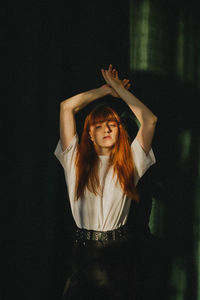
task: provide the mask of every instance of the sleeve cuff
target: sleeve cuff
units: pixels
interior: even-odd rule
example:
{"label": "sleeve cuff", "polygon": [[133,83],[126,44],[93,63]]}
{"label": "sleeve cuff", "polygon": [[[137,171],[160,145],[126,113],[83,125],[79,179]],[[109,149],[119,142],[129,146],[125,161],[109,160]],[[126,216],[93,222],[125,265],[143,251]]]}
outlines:
{"label": "sleeve cuff", "polygon": [[149,168],[151,166],[156,163],[155,155],[154,154],[152,149],[152,147],[147,155],[136,138],[135,139],[131,146],[133,153],[133,157],[135,165],[137,172],[139,178],[141,178],[144,174]]}
{"label": "sleeve cuff", "polygon": [[59,140],[56,148],[54,152],[55,156],[59,156],[59,155],[63,156],[64,155],[71,150],[71,149],[76,141],[78,136],[77,137],[77,132],[72,139],[71,142],[67,148],[63,151],[61,145],[61,141]]}

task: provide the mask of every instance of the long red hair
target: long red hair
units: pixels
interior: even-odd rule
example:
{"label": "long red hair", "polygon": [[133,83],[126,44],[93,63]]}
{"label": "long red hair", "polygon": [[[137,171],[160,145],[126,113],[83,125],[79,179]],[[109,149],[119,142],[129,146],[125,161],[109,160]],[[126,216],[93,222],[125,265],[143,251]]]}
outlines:
{"label": "long red hair", "polygon": [[82,196],[86,188],[88,188],[90,192],[94,193],[96,196],[100,191],[100,187],[98,175],[98,163],[99,159],[92,141],[91,140],[89,134],[90,127],[96,123],[111,120],[115,120],[118,125],[118,137],[117,141],[114,146],[111,150],[109,158],[109,167],[113,166],[114,171],[113,176],[116,174],[119,182],[124,193],[129,197],[138,202],[139,202],[139,197],[138,193],[134,184],[134,164],[132,156],[128,134],[123,126],[117,113],[110,107],[104,106],[93,109],[87,116],[85,120],[83,131],[80,143],[78,149],[76,159],[76,193],[77,199]]}

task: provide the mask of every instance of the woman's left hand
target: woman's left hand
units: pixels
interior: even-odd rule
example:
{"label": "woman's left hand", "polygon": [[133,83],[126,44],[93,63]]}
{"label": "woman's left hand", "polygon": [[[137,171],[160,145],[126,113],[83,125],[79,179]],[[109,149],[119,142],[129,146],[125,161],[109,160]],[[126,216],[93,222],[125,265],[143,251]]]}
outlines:
{"label": "woman's left hand", "polygon": [[131,85],[128,79],[126,79],[120,80],[118,76],[118,71],[115,69],[113,69],[111,64],[110,63],[108,70],[101,69],[102,75],[104,78],[109,87],[111,88],[110,93],[113,97],[120,98],[120,97],[117,92],[116,89],[121,86],[127,89],[129,89]]}

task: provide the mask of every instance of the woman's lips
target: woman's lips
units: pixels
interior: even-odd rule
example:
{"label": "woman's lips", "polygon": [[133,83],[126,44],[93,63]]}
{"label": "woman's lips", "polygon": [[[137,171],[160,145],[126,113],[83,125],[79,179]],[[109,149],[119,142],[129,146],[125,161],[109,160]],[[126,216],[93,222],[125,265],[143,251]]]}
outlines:
{"label": "woman's lips", "polygon": [[112,138],[110,136],[106,136],[102,139],[107,139]]}

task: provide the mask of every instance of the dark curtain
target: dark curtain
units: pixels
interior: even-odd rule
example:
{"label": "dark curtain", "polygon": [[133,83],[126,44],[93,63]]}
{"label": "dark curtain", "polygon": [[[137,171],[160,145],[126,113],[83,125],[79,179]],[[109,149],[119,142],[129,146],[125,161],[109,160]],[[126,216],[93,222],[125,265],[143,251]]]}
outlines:
{"label": "dark curtain", "polygon": [[154,148],[156,152],[157,164],[152,173],[150,185],[153,189],[151,200],[151,212],[149,216],[149,225],[151,232],[167,241],[168,264],[167,271],[168,284],[167,299],[200,299],[199,286],[199,195],[200,188],[199,183],[199,112],[198,108],[200,63],[199,53],[200,41],[200,31],[198,11],[198,5],[196,1],[152,1],[148,0],[140,1],[131,0],[130,5],[130,67],[136,81],[136,89],[138,93],[145,102],[158,116],[159,120],[154,142]]}
{"label": "dark curtain", "polygon": [[[13,1],[2,4],[1,16],[2,24],[2,111],[2,153],[1,157],[2,177],[1,217],[2,221],[2,272],[3,278],[1,296],[3,300],[19,300],[59,299],[69,268],[70,247],[74,223],[71,215],[63,170],[53,154],[59,137],[59,102],[79,92],[98,87],[104,83],[100,73],[100,67],[107,67],[110,62],[117,67],[122,77],[129,77],[132,83],[131,90],[155,112],[159,119],[153,146],[158,163],[146,174],[139,186],[142,198],[140,207],[131,206],[130,223],[143,233],[150,232],[165,242],[167,246],[165,250],[168,255],[168,266],[166,273],[168,299],[200,299],[199,282],[199,200],[199,121],[197,105],[199,97],[199,78],[200,63],[198,55],[200,46],[198,9],[195,2],[151,1],[94,1],[80,2],[33,0],[22,3]],[[84,113],[77,116],[78,128],[80,132],[84,117]],[[124,104],[119,100],[121,110]]]}

